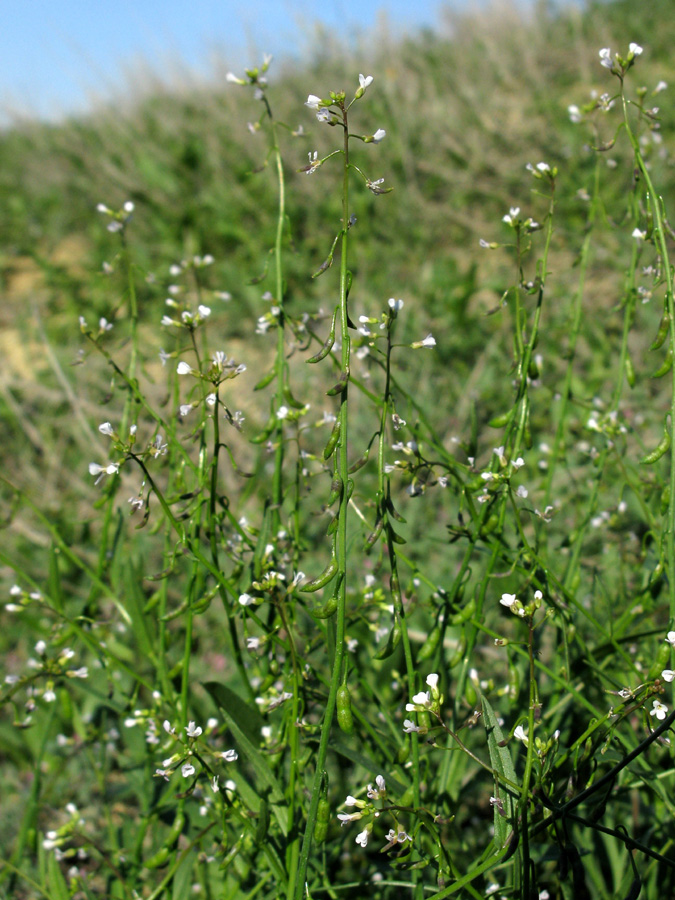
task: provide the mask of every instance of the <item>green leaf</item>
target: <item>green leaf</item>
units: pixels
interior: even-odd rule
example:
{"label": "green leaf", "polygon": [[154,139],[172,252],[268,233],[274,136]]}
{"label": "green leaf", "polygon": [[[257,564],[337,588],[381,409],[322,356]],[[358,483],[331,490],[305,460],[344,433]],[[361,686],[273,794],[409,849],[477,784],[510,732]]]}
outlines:
{"label": "green leaf", "polygon": [[496,775],[495,777],[497,798],[501,801],[502,811],[495,804],[494,811],[494,829],[496,845],[503,848],[512,836],[515,820],[517,795],[514,788],[509,787],[502,783],[502,779],[506,779],[513,784],[517,784],[517,777],[508,748],[502,745],[505,740],[494,711],[486,698],[482,695],[481,699],[484,719],[487,735],[488,748],[491,764]]}

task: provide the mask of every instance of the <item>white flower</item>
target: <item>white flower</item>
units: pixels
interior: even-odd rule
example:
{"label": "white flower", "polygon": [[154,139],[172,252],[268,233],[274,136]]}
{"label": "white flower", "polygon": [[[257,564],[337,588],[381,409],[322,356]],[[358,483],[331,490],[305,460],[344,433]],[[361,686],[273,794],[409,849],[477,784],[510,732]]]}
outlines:
{"label": "white flower", "polygon": [[390,298],[388,301],[388,305],[393,311],[398,312],[402,309],[404,305],[404,301],[402,299],[398,299]]}
{"label": "white flower", "polygon": [[177,374],[182,375],[190,374],[192,371],[192,367],[188,363],[184,361],[180,361],[177,366]]}
{"label": "white flower", "polygon": [[338,813],[337,817],[340,821],[342,827],[352,821],[358,820],[363,817],[361,812],[357,812],[353,813]]}
{"label": "white flower", "polygon": [[675,631],[669,631],[665,639],[668,643],[675,647]]}
{"label": "white flower", "polygon": [[98,426],[99,432],[104,435],[110,436],[114,436],[114,431],[110,422],[105,422]]}
{"label": "white flower", "polygon": [[310,94],[305,104],[307,106],[312,109],[318,109],[322,101],[321,99],[315,95]]}
{"label": "white flower", "polygon": [[260,646],[260,637],[252,637],[250,636],[246,638],[247,650],[252,651],[258,650]]}
{"label": "white flower", "polygon": [[419,732],[420,728],[410,719],[404,719],[403,729],[405,733]]}
{"label": "white flower", "polygon": [[374,788],[372,784],[368,784],[367,789],[367,795],[369,799],[378,799],[386,795],[386,786],[384,777],[381,775],[376,776],[376,783]]}
{"label": "white flower", "polygon": [[289,414],[289,408],[284,405],[277,410],[276,417],[277,419],[282,420],[286,418]]}
{"label": "white flower", "polygon": [[218,776],[214,775],[212,778],[210,783],[212,791],[215,793],[219,792],[220,788],[218,782]]}
{"label": "white flower", "polygon": [[163,728],[167,734],[175,734],[175,727],[171,726],[170,722],[168,720],[164,720],[163,724]]}
{"label": "white flower", "polygon": [[434,692],[437,688],[439,679],[439,674],[429,674],[426,679],[426,683]]}
{"label": "white flower", "polygon": [[199,737],[202,733],[202,727],[197,727],[194,721],[190,721],[188,726],[184,727],[188,737]]}
{"label": "white flower", "polygon": [[508,214],[504,215],[502,221],[510,225],[514,225],[520,212],[520,207],[511,207]]}
{"label": "white flower", "polygon": [[526,745],[528,744],[528,738],[522,725],[516,727],[514,732],[513,737],[521,741]]}
{"label": "white flower", "polygon": [[668,712],[667,706],[658,700],[655,699],[653,702],[653,707],[650,711],[650,716],[656,716],[660,720],[664,720]]}
{"label": "white flower", "polygon": [[653,92],[654,94],[659,93],[664,90],[667,89],[668,85],[667,84],[664,80],[660,80],[655,87]]}
{"label": "white flower", "polygon": [[239,85],[246,85],[247,83],[245,80],[238,77],[232,72],[228,72],[226,75],[226,82]]}
{"label": "white flower", "polygon": [[383,129],[378,129],[374,134],[372,138],[373,142],[378,143],[384,139],[386,135],[386,131]]}
{"label": "white flower", "polygon": [[119,464],[110,464],[106,466],[101,466],[93,462],[89,464],[88,470],[91,475],[98,476],[95,483],[98,484],[101,479],[105,474],[110,475],[117,474],[119,471]]}
{"label": "white flower", "polygon": [[521,485],[517,489],[516,493],[519,498],[524,499],[528,497],[528,491],[525,487]]}
{"label": "white flower", "polygon": [[514,594],[504,593],[501,597],[499,602],[503,605],[510,608],[517,600],[517,596]]}
{"label": "white flower", "polygon": [[238,753],[233,749],[229,749],[231,750],[224,751],[220,753],[220,757],[227,762],[235,762],[238,758]]}
{"label": "white flower", "polygon": [[181,768],[181,772],[182,776],[186,778],[190,776],[195,773],[195,767],[190,763],[184,763]]}
{"label": "white flower", "polygon": [[43,640],[41,640],[36,643],[35,647],[35,651],[39,656],[43,656],[46,651],[46,642]]}
{"label": "white flower", "polygon": [[643,48],[636,43],[632,42],[629,45],[629,54],[632,54],[634,56],[638,56],[642,54]]}
{"label": "white flower", "polygon": [[367,845],[369,836],[369,832],[365,828],[363,832],[359,833],[355,839],[356,843],[365,848]]}
{"label": "white flower", "polygon": [[675,678],[675,671],[666,669],[661,672],[661,677],[668,682],[672,682]]}
{"label": "white flower", "polygon": [[243,593],[243,594],[239,596],[239,603],[243,606],[248,606],[253,604],[256,600],[252,596],[247,593]]}
{"label": "white flower", "polygon": [[636,227],[632,233],[632,237],[638,240],[643,240],[647,237],[647,232],[640,229]]}
{"label": "white flower", "polygon": [[577,124],[581,122],[583,117],[581,111],[577,105],[570,105],[567,109],[570,119],[572,123]]}
{"label": "white flower", "polygon": [[613,71],[614,66],[614,62],[611,57],[611,48],[602,48],[599,52],[600,61],[603,66]]}
{"label": "white flower", "polygon": [[365,77],[361,74],[359,74],[359,82],[361,90],[365,91],[365,89],[374,81],[373,76],[370,75]]}

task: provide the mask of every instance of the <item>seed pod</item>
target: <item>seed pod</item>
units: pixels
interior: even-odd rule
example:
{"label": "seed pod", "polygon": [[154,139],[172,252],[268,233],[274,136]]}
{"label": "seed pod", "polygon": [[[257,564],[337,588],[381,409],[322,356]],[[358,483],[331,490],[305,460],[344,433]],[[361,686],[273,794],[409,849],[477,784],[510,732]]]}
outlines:
{"label": "seed pod", "polygon": [[311,364],[319,362],[326,357],[333,347],[335,339],[335,331],[338,308],[336,306],[332,319],[330,332],[328,337],[319,351],[314,356],[306,361]]}
{"label": "seed pod", "polygon": [[400,746],[397,752],[397,763],[400,765],[404,765],[407,761],[409,757],[410,753],[410,742],[407,742]]}
{"label": "seed pod", "polygon": [[153,855],[143,862],[144,867],[151,869],[159,868],[168,864],[171,851],[168,847],[164,846]]}
{"label": "seed pod", "polygon": [[257,382],[253,389],[254,391],[258,391],[264,388],[271,383],[275,376],[277,370],[273,369],[264,376],[264,377]]}
{"label": "seed pod", "polygon": [[658,461],[671,447],[671,436],[670,431],[666,425],[663,436],[660,442],[654,450],[644,456],[640,460],[640,464],[652,464]]}
{"label": "seed pod", "polygon": [[373,530],[366,539],[364,547],[364,552],[369,553],[377,541],[382,531],[384,522],[383,518],[378,517]]}
{"label": "seed pod", "polygon": [[670,325],[670,317],[669,312],[665,309],[657,334],[653,342],[650,347],[650,350],[655,350],[661,347],[669,333]]}
{"label": "seed pod", "polygon": [[289,386],[287,384],[284,389],[284,398],[287,404],[293,409],[300,410],[305,408],[305,404],[299,401],[293,396]]}
{"label": "seed pod", "polygon": [[329,563],[320,575],[299,589],[303,592],[314,592],[327,585],[335,576],[338,570],[338,564],[337,559],[334,554]]}
{"label": "seed pod", "polygon": [[396,649],[402,637],[402,631],[398,616],[388,636],[385,646],[373,656],[373,659],[378,660],[384,659],[390,656]]}
{"label": "seed pod", "polygon": [[340,377],[337,383],[325,393],[329,396],[335,396],[344,392],[348,386],[349,376],[346,372],[343,372]]}
{"label": "seed pod", "polygon": [[323,452],[323,458],[327,461],[332,455],[337,445],[340,433],[340,425],[341,421],[339,417],[335,421],[330,437]]}
{"label": "seed pod", "polygon": [[626,379],[631,389],[635,387],[636,381],[635,371],[630,355],[627,354],[625,360],[625,369]]}
{"label": "seed pod", "polygon": [[443,619],[439,619],[437,623],[427,637],[417,655],[417,662],[423,662],[431,658],[434,654],[441,640],[444,628]]}
{"label": "seed pod", "polygon": [[336,531],[339,523],[339,518],[336,514],[331,520],[326,530],[326,535],[329,536],[333,535]]}
{"label": "seed pod", "polygon": [[463,609],[449,617],[449,623],[452,625],[458,625],[468,621],[471,619],[475,612],[476,607],[475,598],[472,597]]}
{"label": "seed pod", "polygon": [[331,491],[328,499],[326,503],[326,508],[330,507],[335,501],[339,499],[342,494],[343,484],[342,480],[339,474],[335,472],[331,485]]}
{"label": "seed pod", "polygon": [[350,466],[348,470],[349,474],[353,474],[366,464],[368,460],[370,449],[370,445],[363,455],[358,459]]}
{"label": "seed pod", "polygon": [[453,668],[461,662],[465,653],[467,644],[464,632],[463,632],[455,651],[448,661],[448,668]]}
{"label": "seed pod", "polygon": [[251,439],[251,443],[257,444],[261,444],[268,440],[275,428],[278,420],[275,414],[272,413],[263,430],[255,437]]}
{"label": "seed pod", "polygon": [[673,364],[673,352],[672,345],[669,345],[666,355],[662,364],[651,376],[651,378],[658,378],[663,376],[669,372]]}
{"label": "seed pod", "polygon": [[509,422],[512,416],[512,411],[501,414],[489,420],[488,425],[494,428],[498,428],[506,426]]}
{"label": "seed pod", "polygon": [[146,868],[158,868],[167,864],[174,845],[182,833],[185,822],[185,817],[182,811],[178,811],[176,815],[162,847],[153,855],[143,862]]}
{"label": "seed pod", "polygon": [[327,834],[330,815],[330,805],[328,800],[322,797],[318,803],[314,832],[314,839],[317,844],[325,842]]}
{"label": "seed pod", "polygon": [[397,512],[390,497],[387,497],[385,503],[386,508],[389,514],[397,521],[401,523],[406,523],[406,519],[401,515]]}
{"label": "seed pod", "polygon": [[309,611],[314,618],[321,619],[325,619],[334,615],[337,610],[339,593],[342,582],[343,576],[340,576],[338,579],[334,589],[333,594],[323,605]]}
{"label": "seed pod", "polygon": [[353,716],[351,706],[351,697],[347,684],[343,683],[338,689],[336,699],[338,725],[345,734],[352,734],[354,730]]}

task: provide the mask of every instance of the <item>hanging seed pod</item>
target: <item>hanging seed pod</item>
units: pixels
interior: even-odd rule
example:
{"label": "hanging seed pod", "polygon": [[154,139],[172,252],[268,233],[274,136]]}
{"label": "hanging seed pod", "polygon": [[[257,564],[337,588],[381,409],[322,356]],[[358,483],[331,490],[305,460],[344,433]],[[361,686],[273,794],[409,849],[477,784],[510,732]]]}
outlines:
{"label": "hanging seed pod", "polygon": [[662,364],[651,376],[651,378],[660,378],[669,372],[673,364],[673,352],[672,345],[669,345],[666,355]]}
{"label": "hanging seed pod", "polygon": [[340,433],[340,418],[338,417],[335,422],[330,436],[323,453],[323,458],[327,461],[332,455],[337,445]]}
{"label": "hanging seed pod", "polygon": [[512,416],[512,409],[510,412],[504,413],[492,418],[488,423],[489,427],[498,428],[506,426],[509,422]]}
{"label": "hanging seed pod", "polygon": [[658,461],[671,448],[671,432],[666,422],[663,436],[656,448],[644,456],[640,460],[640,464],[652,464]]}
{"label": "hanging seed pod", "polygon": [[364,546],[364,551],[367,555],[370,552],[377,541],[382,531],[384,523],[383,518],[378,516],[373,530],[366,539]]}
{"label": "hanging seed pod", "polygon": [[335,396],[344,392],[348,386],[349,376],[346,372],[343,372],[340,377],[337,383],[325,393],[329,396]]}
{"label": "hanging seed pod", "polygon": [[441,641],[444,629],[444,624],[441,616],[432,630],[427,637],[417,655],[417,662],[423,662],[429,659],[433,656]]}
{"label": "hanging seed pod", "polygon": [[401,515],[397,512],[390,497],[388,496],[385,502],[385,505],[388,513],[397,521],[401,523],[406,523],[406,519]]}
{"label": "hanging seed pod", "polygon": [[395,622],[389,633],[385,646],[372,657],[375,660],[382,660],[392,655],[400,643],[402,635],[402,631],[400,623],[397,617]]}
{"label": "hanging seed pod", "polygon": [[452,615],[448,620],[451,625],[455,626],[469,621],[475,613],[476,607],[475,598],[472,597],[462,610]]}
{"label": "hanging seed pod", "polygon": [[343,489],[343,483],[339,474],[335,472],[331,485],[331,491],[328,499],[326,503],[326,509],[333,505],[333,503],[341,497]]}
{"label": "hanging seed pod", "polygon": [[625,360],[625,369],[626,379],[631,389],[635,387],[636,381],[635,371],[630,355],[627,354]]}
{"label": "hanging seed pod", "polygon": [[306,362],[312,364],[317,363],[324,359],[330,352],[335,342],[335,335],[336,321],[339,307],[336,307],[332,318],[330,333],[328,337],[319,351]]}
{"label": "hanging seed pod", "polygon": [[351,705],[351,696],[347,684],[343,683],[338,689],[336,698],[337,718],[338,724],[341,730],[346,734],[352,734],[354,730],[353,715]]}
{"label": "hanging seed pod", "polygon": [[321,844],[325,842],[327,835],[330,816],[330,805],[328,800],[322,797],[318,803],[314,832],[314,840],[317,844]]}
{"label": "hanging seed pod", "polygon": [[670,316],[668,310],[666,309],[663,314],[657,334],[654,340],[650,346],[650,350],[655,350],[660,348],[665,341],[669,333],[670,327]]}
{"label": "hanging seed pod", "polygon": [[264,377],[257,382],[253,389],[254,391],[258,391],[265,388],[267,386],[272,382],[277,370],[273,369],[264,376]]}
{"label": "hanging seed pod", "polygon": [[263,430],[255,437],[251,439],[251,443],[257,444],[261,444],[268,440],[275,428],[278,421],[276,415],[272,412]]}
{"label": "hanging seed pod", "polygon": [[314,592],[327,585],[336,575],[338,571],[338,564],[337,559],[334,554],[329,563],[320,575],[300,588],[300,592]]}
{"label": "hanging seed pod", "polygon": [[293,409],[300,410],[305,408],[305,404],[299,401],[293,396],[289,386],[287,384],[284,389],[284,398],[287,404]]}
{"label": "hanging seed pod", "polygon": [[332,596],[322,605],[310,611],[310,615],[314,618],[319,619],[327,619],[334,615],[337,610],[339,593],[343,578],[343,576],[340,576],[335,586]]}

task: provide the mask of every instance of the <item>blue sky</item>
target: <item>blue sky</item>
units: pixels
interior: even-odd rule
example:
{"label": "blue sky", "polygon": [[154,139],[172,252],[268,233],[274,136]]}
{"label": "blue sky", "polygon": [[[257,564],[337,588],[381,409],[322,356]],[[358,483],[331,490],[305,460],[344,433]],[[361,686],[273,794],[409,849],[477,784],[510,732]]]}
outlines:
{"label": "blue sky", "polygon": [[[284,0],[67,0],[0,0],[0,121],[6,120],[7,110],[24,115],[56,118],[65,113],[84,109],[97,97],[109,97],[125,84],[124,74],[145,59],[156,72],[178,78],[181,64],[206,75],[214,51],[218,50],[231,69],[255,62],[264,50],[278,56],[300,52],[310,44],[313,24],[318,21],[343,36],[358,27],[377,39],[378,15],[384,12],[393,31],[407,31],[437,22],[442,0]],[[454,0],[455,5],[467,5],[468,0]]]}

